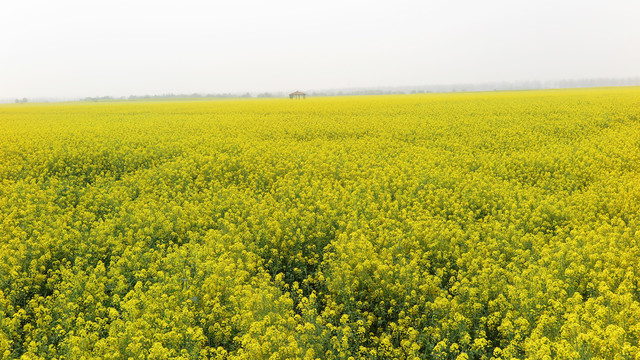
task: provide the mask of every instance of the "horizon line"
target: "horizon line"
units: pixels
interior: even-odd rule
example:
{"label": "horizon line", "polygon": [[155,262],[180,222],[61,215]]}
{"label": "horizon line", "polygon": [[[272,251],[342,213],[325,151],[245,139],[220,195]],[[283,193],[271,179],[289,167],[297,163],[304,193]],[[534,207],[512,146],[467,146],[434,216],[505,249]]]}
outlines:
{"label": "horizon line", "polygon": [[[608,87],[640,86],[640,76],[620,78],[588,78],[553,80],[534,80],[478,82],[419,85],[356,86],[305,90],[310,96],[338,96],[361,95],[386,95],[399,94],[480,92],[530,90],[541,90],[583,88]],[[49,96],[19,97],[0,99],[0,103],[37,102],[62,102],[104,100],[135,100],[173,98],[262,98],[288,96],[289,91],[279,90],[275,91],[209,92],[177,93],[162,93],[138,95],[132,95],[70,96],[63,97]]]}

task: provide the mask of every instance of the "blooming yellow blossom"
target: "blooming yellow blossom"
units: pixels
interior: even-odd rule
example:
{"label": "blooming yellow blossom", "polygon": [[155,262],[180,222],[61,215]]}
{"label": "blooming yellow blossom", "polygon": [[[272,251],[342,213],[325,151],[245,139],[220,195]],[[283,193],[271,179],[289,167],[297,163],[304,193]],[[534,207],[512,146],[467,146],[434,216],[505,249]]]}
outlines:
{"label": "blooming yellow blossom", "polygon": [[605,88],[597,89],[317,98],[299,102],[275,99],[157,102],[126,102],[0,105],[0,358],[209,359],[623,359],[640,358],[640,88]]}

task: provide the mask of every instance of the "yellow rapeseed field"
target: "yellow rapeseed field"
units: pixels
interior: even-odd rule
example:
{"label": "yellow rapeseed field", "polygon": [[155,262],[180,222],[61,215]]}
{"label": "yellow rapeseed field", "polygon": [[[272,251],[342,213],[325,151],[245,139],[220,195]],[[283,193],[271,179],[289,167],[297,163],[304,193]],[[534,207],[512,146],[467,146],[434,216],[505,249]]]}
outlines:
{"label": "yellow rapeseed field", "polygon": [[126,102],[0,105],[0,358],[37,359],[640,359],[640,88],[604,88],[600,89],[319,98],[154,102]]}

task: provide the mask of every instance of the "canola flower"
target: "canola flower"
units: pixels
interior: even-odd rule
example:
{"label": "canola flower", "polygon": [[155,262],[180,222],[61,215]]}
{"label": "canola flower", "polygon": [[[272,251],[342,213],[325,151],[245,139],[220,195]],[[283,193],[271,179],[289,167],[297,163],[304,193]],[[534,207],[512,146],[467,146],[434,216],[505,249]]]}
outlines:
{"label": "canola flower", "polygon": [[575,90],[314,98],[298,102],[274,99],[162,102],[20,104],[0,106],[0,359],[640,359],[640,88],[606,88]]}

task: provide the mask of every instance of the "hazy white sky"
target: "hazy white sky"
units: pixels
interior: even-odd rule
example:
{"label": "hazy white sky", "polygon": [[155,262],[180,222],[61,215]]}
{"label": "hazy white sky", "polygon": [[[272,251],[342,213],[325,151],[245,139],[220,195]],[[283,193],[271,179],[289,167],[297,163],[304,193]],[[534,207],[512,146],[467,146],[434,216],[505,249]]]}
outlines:
{"label": "hazy white sky", "polygon": [[115,96],[172,93],[200,93],[295,90],[371,86],[389,86],[606,77],[640,76],[640,0],[564,1],[560,0],[418,1],[278,1],[113,0],[105,1],[81,0],[5,0],[0,7],[0,98],[35,97],[77,97],[107,95]]}

